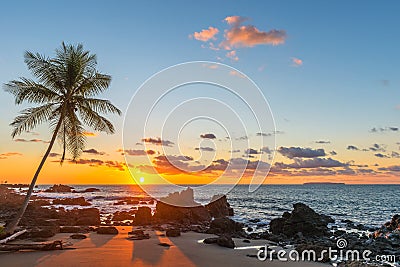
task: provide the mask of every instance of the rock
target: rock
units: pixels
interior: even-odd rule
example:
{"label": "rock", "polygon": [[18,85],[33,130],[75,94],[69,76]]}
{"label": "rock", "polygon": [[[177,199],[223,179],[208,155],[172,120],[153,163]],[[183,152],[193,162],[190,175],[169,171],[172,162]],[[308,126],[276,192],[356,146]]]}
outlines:
{"label": "rock", "polygon": [[196,224],[204,222],[208,222],[212,219],[208,211],[204,206],[188,207],[179,207],[168,204],[158,201],[156,205],[156,209],[154,219],[160,222],[171,222],[191,224]]}
{"label": "rock", "polygon": [[59,226],[54,225],[52,226],[45,226],[35,227],[27,230],[29,231],[22,235],[21,234],[20,238],[47,238],[51,237],[60,232],[60,230]]}
{"label": "rock", "polygon": [[72,239],[85,239],[88,237],[86,235],[82,234],[74,234],[69,237]]}
{"label": "rock", "polygon": [[78,226],[63,226],[61,227],[60,228],[60,233],[79,233],[88,232],[88,229]]}
{"label": "rock", "polygon": [[305,237],[318,236],[325,236],[329,235],[327,224],[333,222],[334,222],[332,218],[325,215],[321,215],[317,213],[312,209],[306,205],[302,203],[297,203],[293,205],[294,209],[291,213],[285,212],[282,217],[271,220],[270,227],[270,231],[274,234],[283,234],[288,237],[294,237],[300,231]]}
{"label": "rock", "polygon": [[134,225],[146,225],[151,224],[152,219],[151,208],[147,207],[139,207],[137,211],[136,211],[134,223],[136,224]]}
{"label": "rock", "polygon": [[86,209],[78,209],[72,210],[75,214],[77,217],[75,224],[76,225],[100,225],[100,213],[98,209],[96,208],[88,208]]}
{"label": "rock", "polygon": [[136,212],[136,210],[131,210],[133,211],[117,211],[113,214],[112,221],[117,221],[132,220],[134,219],[134,215]]}
{"label": "rock", "polygon": [[53,205],[74,205],[87,206],[91,205],[90,203],[86,201],[84,197],[79,197],[77,198],[73,198],[55,199],[53,201]]}
{"label": "rock", "polygon": [[97,192],[101,191],[100,189],[96,188],[86,188],[88,189],[77,191],[79,190],[72,190],[72,193],[84,193]]}
{"label": "rock", "polygon": [[230,236],[226,235],[224,235],[217,237],[213,237],[207,238],[203,240],[203,243],[208,244],[217,244],[220,246],[230,248],[234,248],[235,246],[235,244],[233,240]]}
{"label": "rock", "polygon": [[177,237],[181,235],[181,233],[179,229],[170,229],[166,230],[166,236],[169,237]]}
{"label": "rock", "polygon": [[116,235],[118,234],[118,230],[114,227],[110,226],[112,227],[98,227],[96,231],[98,235],[99,234]]}
{"label": "rock", "polygon": [[73,187],[72,187],[65,185],[60,184],[58,185],[56,184],[51,187],[45,190],[45,192],[56,193],[67,193],[72,192]]}
{"label": "rock", "polygon": [[218,245],[222,247],[232,248],[232,250],[235,246],[235,244],[233,240],[230,236],[223,235],[219,237],[218,236],[217,243]]}
{"label": "rock", "polygon": [[238,237],[246,236],[246,235],[243,229],[243,224],[226,217],[220,217],[222,218],[217,218],[210,222],[210,228],[205,233],[221,235],[226,234],[227,234]]}
{"label": "rock", "polygon": [[134,230],[130,232],[128,232],[129,237],[127,238],[130,240],[138,240],[149,239],[150,237],[150,235],[146,233],[145,234],[143,230]]}
{"label": "rock", "polygon": [[228,203],[226,195],[214,195],[211,200],[210,203],[205,206],[209,212],[212,217],[217,218],[227,216],[233,216],[234,214],[233,209],[231,208],[229,203]]}
{"label": "rock", "polygon": [[187,189],[177,192],[169,193],[167,197],[160,198],[160,202],[162,202],[173,206],[184,207],[191,207],[200,206],[201,204],[194,201],[194,192],[192,188],[188,187],[187,188]]}
{"label": "rock", "polygon": [[167,243],[162,242],[157,245],[165,247],[170,247],[171,245]]}

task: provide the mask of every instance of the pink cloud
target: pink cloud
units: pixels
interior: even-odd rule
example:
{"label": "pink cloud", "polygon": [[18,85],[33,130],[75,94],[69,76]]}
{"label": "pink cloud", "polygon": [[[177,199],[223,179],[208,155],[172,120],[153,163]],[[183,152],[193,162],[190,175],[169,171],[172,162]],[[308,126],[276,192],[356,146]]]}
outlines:
{"label": "pink cloud", "polygon": [[11,156],[22,156],[22,154],[18,152],[7,152],[5,153],[1,153],[0,155],[0,159],[6,159]]}
{"label": "pink cloud", "polygon": [[198,32],[194,32],[194,34],[189,35],[189,38],[194,38],[197,40],[205,42],[211,39],[215,39],[215,35],[218,34],[219,30],[216,28],[211,26],[207,29],[203,29],[202,31]]}
{"label": "pink cloud", "polygon": [[293,57],[292,60],[293,66],[297,66],[295,67],[301,66],[303,65],[303,61],[301,59]]}
{"label": "pink cloud", "polygon": [[233,51],[230,51],[226,53],[226,57],[227,57],[233,60],[234,61],[238,61],[239,59],[237,55],[235,50],[231,50]]}
{"label": "pink cloud", "polygon": [[225,18],[224,21],[226,21],[229,25],[236,26],[240,25],[240,24],[248,19],[248,18],[243,17],[239,16],[229,16]]}

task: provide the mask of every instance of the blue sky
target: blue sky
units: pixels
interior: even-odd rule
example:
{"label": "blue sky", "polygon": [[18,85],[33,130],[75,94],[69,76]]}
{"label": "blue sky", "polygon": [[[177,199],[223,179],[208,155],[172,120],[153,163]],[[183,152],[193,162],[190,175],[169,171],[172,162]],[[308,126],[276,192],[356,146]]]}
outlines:
{"label": "blue sky", "polygon": [[[0,45],[0,82],[4,83],[21,76],[30,76],[23,62],[23,52],[27,50],[38,52],[51,56],[62,41],[70,43],[83,43],[86,48],[98,55],[99,69],[113,76],[111,88],[103,97],[111,99],[120,109],[125,110],[132,95],[147,78],[164,68],[183,62],[196,60],[215,61],[230,65],[246,74],[258,84],[269,102],[276,121],[276,127],[285,133],[277,137],[277,146],[320,148],[314,142],[318,140],[328,140],[332,143],[324,149],[338,151],[341,161],[354,160],[371,164],[377,161],[382,165],[395,165],[397,158],[380,159],[371,154],[361,156],[345,149],[349,145],[368,147],[375,143],[386,145],[388,153],[399,150],[399,131],[369,132],[373,127],[400,127],[400,81],[399,77],[400,45],[399,17],[400,3],[396,1],[203,1],[196,2],[176,1],[123,1],[115,3],[107,1],[9,1],[2,4],[2,15],[0,19],[0,30],[2,37]],[[239,16],[248,18],[245,25],[253,25],[261,31],[283,30],[288,34],[283,44],[235,48],[239,61],[227,59],[225,50],[216,51],[201,47],[204,43],[188,36],[211,26],[219,29],[216,45],[223,39],[224,30],[230,28],[224,20],[227,16]],[[11,130],[7,125],[22,107],[14,107],[12,96],[0,91],[1,152],[15,150],[15,144],[9,136]],[[104,149],[112,151],[121,145],[121,130],[116,135],[108,138]],[[112,117],[117,129],[122,127],[122,118]],[[293,58],[302,59],[302,65],[294,67]],[[46,137],[46,127],[41,127],[38,131]],[[105,141],[102,136],[92,144]]]}

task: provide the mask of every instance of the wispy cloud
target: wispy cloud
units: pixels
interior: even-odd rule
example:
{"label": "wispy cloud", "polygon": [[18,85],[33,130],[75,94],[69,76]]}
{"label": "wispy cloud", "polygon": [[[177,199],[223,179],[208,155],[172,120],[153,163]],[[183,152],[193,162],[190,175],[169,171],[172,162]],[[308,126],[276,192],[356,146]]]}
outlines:
{"label": "wispy cloud", "polygon": [[313,149],[309,148],[293,147],[280,147],[277,151],[284,156],[291,159],[294,158],[312,158],[324,156],[326,155],[324,149]]}
{"label": "wispy cloud", "polygon": [[40,143],[49,143],[49,141],[47,141],[40,139],[31,139],[17,138],[19,139],[14,139],[15,142],[25,142]]}
{"label": "wispy cloud", "polygon": [[175,144],[171,141],[167,140],[163,140],[159,137],[155,138],[147,137],[149,138],[144,138],[140,141],[147,143],[154,144],[154,145],[169,146],[169,147]]}
{"label": "wispy cloud", "polygon": [[397,132],[399,131],[399,127],[389,126],[387,127],[375,127],[370,130],[371,133],[386,132]]}
{"label": "wispy cloud", "polygon": [[153,155],[157,153],[156,151],[152,150],[144,150],[138,149],[140,150],[133,149],[121,150],[123,149],[118,149],[117,152],[121,152],[122,155],[127,154],[125,155],[134,156],[140,156]]}
{"label": "wispy cloud", "polygon": [[96,155],[103,155],[107,154],[105,152],[101,152],[93,148],[85,150],[83,150],[83,153],[91,154]]}
{"label": "wispy cloud", "polygon": [[216,138],[215,134],[211,133],[205,133],[207,134],[202,134],[201,133],[200,138],[207,139],[216,139]]}
{"label": "wispy cloud", "polygon": [[0,155],[0,159],[7,159],[8,157],[17,156],[22,156],[22,153],[16,152],[8,152],[4,153],[1,153]]}

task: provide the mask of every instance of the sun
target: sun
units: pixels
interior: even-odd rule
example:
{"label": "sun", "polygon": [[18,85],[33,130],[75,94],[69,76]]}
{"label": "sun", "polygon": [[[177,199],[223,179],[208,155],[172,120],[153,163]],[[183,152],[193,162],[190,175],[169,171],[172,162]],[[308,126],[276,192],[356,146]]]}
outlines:
{"label": "sun", "polygon": [[140,177],[139,179],[140,183],[143,183],[145,179],[143,178],[145,177]]}

